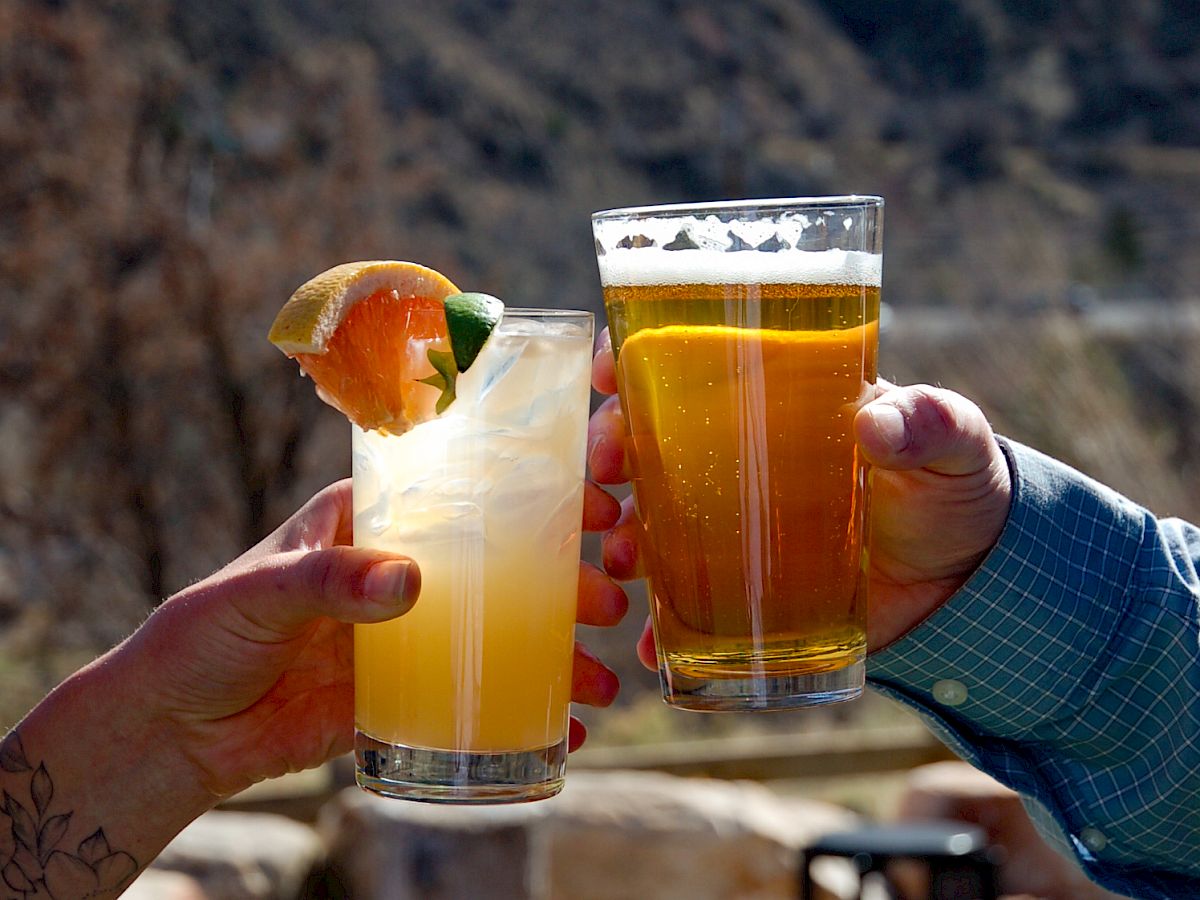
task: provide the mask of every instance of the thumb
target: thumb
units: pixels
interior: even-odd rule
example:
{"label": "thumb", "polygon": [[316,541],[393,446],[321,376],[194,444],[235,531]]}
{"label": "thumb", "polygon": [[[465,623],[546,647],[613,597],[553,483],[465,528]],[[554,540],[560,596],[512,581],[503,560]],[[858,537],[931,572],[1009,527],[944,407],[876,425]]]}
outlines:
{"label": "thumb", "polygon": [[385,622],[410,610],[417,598],[421,583],[420,571],[415,562],[405,557],[362,548],[335,546],[328,549],[271,554],[252,567],[223,577],[219,572],[206,586],[209,590],[222,592],[245,619],[264,630],[279,635],[289,635],[301,631],[317,618],[326,617],[349,623]]}
{"label": "thumb", "polygon": [[991,426],[978,406],[956,392],[924,385],[893,388],[860,409],[854,420],[854,435],[869,462],[878,468],[892,470],[909,470],[923,468],[944,475],[966,475],[978,472],[988,467],[997,451]]}

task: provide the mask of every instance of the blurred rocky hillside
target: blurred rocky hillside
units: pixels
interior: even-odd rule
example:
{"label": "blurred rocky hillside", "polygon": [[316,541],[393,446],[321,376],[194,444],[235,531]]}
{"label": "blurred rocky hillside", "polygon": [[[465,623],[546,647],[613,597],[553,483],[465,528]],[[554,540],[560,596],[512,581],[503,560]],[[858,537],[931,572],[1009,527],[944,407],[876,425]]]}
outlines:
{"label": "blurred rocky hillside", "polygon": [[[1200,6],[1188,0],[911,0],[751,0],[722,4],[661,0],[633,4],[556,0],[272,0],[196,3],[161,0],[0,0],[0,663],[6,724],[67,669],[122,637],[161,598],[233,557],[321,485],[348,472],[348,430],[262,337],[277,307],[304,279],[344,259],[411,258],[520,305],[600,306],[587,214],[611,205],[733,197],[875,192],[887,197],[885,295],[897,317],[883,356],[889,376],[937,381],[978,396],[1001,429],[1060,455],[1164,512],[1200,514],[1195,428],[1200,382],[1193,332],[1172,328],[1134,335],[1089,332],[1086,311],[1099,302],[1194,303],[1200,266]],[[976,325],[948,341],[904,323],[906,310],[965,310]],[[625,635],[607,651],[633,666]]]}

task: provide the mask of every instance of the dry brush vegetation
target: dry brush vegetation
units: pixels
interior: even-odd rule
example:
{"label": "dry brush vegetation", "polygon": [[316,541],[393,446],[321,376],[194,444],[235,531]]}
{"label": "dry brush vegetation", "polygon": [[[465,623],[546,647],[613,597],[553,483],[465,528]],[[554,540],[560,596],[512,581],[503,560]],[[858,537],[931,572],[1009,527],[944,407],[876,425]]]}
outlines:
{"label": "dry brush vegetation", "polygon": [[[1162,511],[1198,516],[1194,424],[1200,386],[1191,335],[1166,334],[1151,345],[1090,337],[1059,309],[1078,283],[1106,296],[1191,298],[1199,273],[1200,132],[1195,99],[1200,67],[1195,47],[1170,43],[1176,28],[1190,28],[1180,4],[1139,3],[1127,21],[1096,24],[1092,3],[991,5],[941,2],[944,58],[925,70],[913,66],[931,38],[892,22],[864,31],[869,4],[792,3],[595,5],[583,3],[386,2],[213,4],[0,1],[0,676],[6,685],[0,720],[10,722],[58,678],[126,633],[165,595],[232,558],[319,486],[348,472],[347,428],[262,338],[277,307],[296,285],[329,265],[352,258],[407,257],[441,269],[455,281],[531,305],[599,306],[586,214],[602,206],[731,195],[878,192],[888,197],[886,296],[894,305],[1025,311],[952,347],[912,334],[884,348],[885,375],[940,382],[978,397],[1001,429],[1064,457]],[[637,684],[628,635],[599,641]]]}

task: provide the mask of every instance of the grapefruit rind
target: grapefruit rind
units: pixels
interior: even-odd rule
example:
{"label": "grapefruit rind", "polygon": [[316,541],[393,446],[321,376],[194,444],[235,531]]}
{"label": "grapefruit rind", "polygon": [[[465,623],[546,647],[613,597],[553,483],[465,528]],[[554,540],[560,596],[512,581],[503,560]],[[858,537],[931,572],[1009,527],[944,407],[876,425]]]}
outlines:
{"label": "grapefruit rind", "polygon": [[381,290],[395,289],[402,296],[427,296],[441,298],[459,292],[456,286],[437,271],[414,263],[394,261],[376,260],[344,263],[327,270],[311,279],[296,290],[278,314],[268,334],[269,341],[289,357],[301,354],[324,353],[332,336],[355,303]]}
{"label": "grapefruit rind", "polygon": [[[442,412],[455,400],[457,375],[471,366],[496,328],[504,312],[504,303],[490,294],[462,293],[438,271],[410,262],[375,260],[343,263],[313,277],[294,292],[277,315],[268,335],[270,342],[300,365],[302,372],[312,377],[319,397],[362,428],[398,435]],[[361,319],[339,340],[340,329],[358,317],[350,315],[361,302],[364,315],[377,316],[397,301],[406,311],[401,319],[376,321],[372,333],[385,343],[377,347],[374,337],[360,339]],[[430,334],[427,326],[411,331],[419,311],[437,310],[437,329]],[[437,389],[437,401],[427,404],[410,387],[418,383]],[[401,346],[399,359],[392,357]]]}

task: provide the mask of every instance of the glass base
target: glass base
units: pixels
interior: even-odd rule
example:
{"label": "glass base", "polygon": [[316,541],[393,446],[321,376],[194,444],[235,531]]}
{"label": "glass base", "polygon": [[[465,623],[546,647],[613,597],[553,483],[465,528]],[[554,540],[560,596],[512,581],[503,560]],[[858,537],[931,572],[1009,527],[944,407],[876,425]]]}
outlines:
{"label": "glass base", "polygon": [[708,712],[735,712],[797,709],[853,700],[862,695],[865,683],[865,663],[860,661],[836,670],[816,673],[777,675],[747,675],[743,677],[723,677],[698,678],[677,673],[664,666],[659,669],[664,701],[672,707],[686,710]]}
{"label": "glass base", "polygon": [[380,741],[362,732],[355,732],[356,781],[363,789],[387,797],[446,804],[500,804],[540,800],[556,795],[563,787],[567,748],[566,739],[552,746],[535,750],[486,753],[427,749]]}

